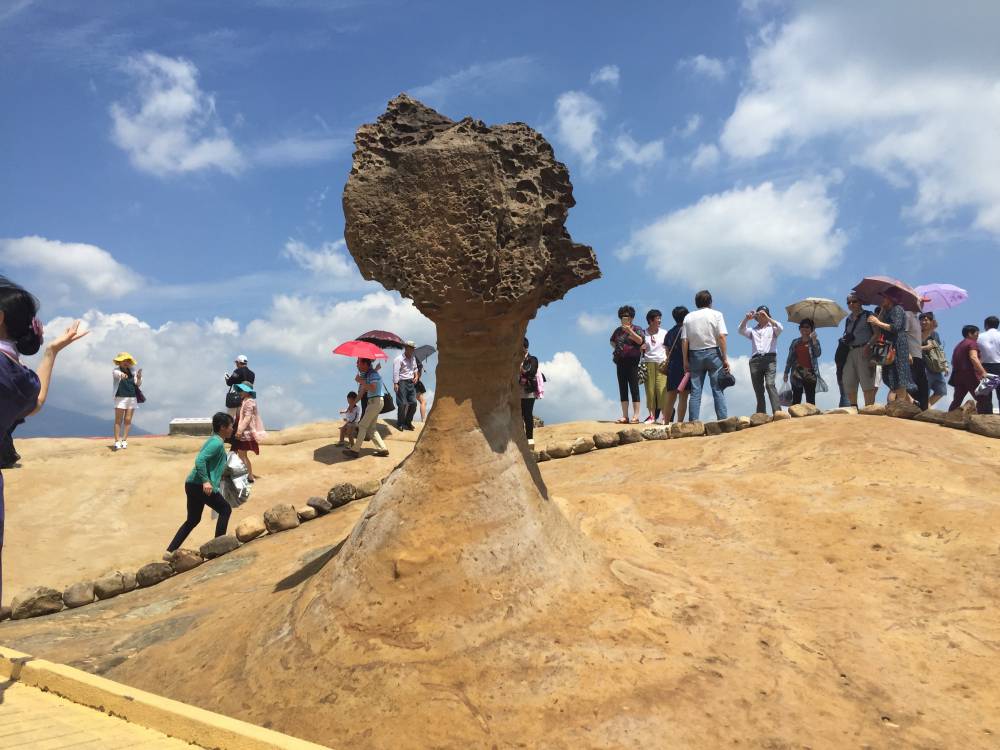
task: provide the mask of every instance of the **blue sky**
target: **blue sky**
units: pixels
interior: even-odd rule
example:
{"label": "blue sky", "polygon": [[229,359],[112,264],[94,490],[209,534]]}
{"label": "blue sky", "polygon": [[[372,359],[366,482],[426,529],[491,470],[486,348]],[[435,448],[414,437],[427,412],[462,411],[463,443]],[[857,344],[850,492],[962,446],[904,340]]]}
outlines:
{"label": "blue sky", "polygon": [[[577,202],[568,223],[575,240],[594,246],[605,276],[539,313],[528,332],[550,379],[548,397],[536,410],[548,420],[613,416],[616,385],[606,342],[619,304],[667,311],[707,286],[735,331],[742,310],[763,302],[775,310],[807,295],[841,298],[863,275],[884,272],[914,283],[949,282],[969,289],[969,303],[939,315],[946,344],[955,344],[961,325],[1000,311],[996,290],[1000,209],[1000,50],[989,32],[1000,24],[1000,8],[969,0],[952,4],[946,15],[931,1],[819,3],[767,0],[734,2],[506,3],[286,0],[119,3],[0,0],[0,269],[41,296],[47,322],[82,316],[95,333],[61,361],[52,403],[99,416],[110,410],[110,357],[127,348],[143,362],[151,402],[136,421],[161,430],[170,417],[206,414],[222,400],[221,376],[241,352],[261,375],[262,410],[274,425],[334,415],[352,382],[348,363],[328,353],[334,344],[374,327],[431,343],[434,329],[408,302],[360,279],[344,247],[340,197],[350,166],[353,132],[404,90],[454,118],[470,115],[490,123],[523,120],[546,135],[570,170]],[[736,369],[735,411],[751,412],[746,372]],[[837,334],[823,331],[829,362]],[[748,354],[748,342],[734,340],[734,354]]]}

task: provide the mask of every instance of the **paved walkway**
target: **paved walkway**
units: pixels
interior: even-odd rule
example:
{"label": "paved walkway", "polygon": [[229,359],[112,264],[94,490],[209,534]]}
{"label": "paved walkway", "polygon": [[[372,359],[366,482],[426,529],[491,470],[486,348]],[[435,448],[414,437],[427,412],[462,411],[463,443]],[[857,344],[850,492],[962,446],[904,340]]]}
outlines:
{"label": "paved walkway", "polygon": [[75,750],[117,750],[127,748],[139,748],[143,750],[197,750],[196,746],[74,703],[37,689],[16,683],[0,682],[0,750],[55,750],[65,748]]}

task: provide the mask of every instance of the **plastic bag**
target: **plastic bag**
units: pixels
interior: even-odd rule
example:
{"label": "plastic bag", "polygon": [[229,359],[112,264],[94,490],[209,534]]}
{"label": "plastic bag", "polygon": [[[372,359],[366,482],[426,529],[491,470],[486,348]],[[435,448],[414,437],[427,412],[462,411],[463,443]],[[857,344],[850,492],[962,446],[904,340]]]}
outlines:
{"label": "plastic bag", "polygon": [[779,401],[782,406],[787,408],[793,404],[793,394],[791,385],[788,383],[784,383],[779,391]]}

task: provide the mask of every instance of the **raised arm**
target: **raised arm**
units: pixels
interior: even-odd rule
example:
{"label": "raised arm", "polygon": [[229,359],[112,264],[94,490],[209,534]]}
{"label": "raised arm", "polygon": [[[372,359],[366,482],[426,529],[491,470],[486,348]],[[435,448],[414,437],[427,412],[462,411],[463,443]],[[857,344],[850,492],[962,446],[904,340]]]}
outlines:
{"label": "raised arm", "polygon": [[36,371],[40,384],[39,396],[35,407],[29,414],[35,414],[41,409],[47,398],[53,369],[56,357],[60,351],[76,341],[86,336],[90,331],[79,332],[79,327],[81,323],[78,319],[59,337],[48,346]]}

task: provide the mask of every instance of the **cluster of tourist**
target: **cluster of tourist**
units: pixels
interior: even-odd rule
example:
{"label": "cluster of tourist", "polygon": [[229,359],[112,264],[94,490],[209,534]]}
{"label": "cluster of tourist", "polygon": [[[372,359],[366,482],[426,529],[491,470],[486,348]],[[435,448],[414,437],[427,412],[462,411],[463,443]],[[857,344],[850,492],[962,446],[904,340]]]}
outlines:
{"label": "cluster of tourist", "polygon": [[[905,400],[927,409],[946,396],[948,384],[954,389],[950,410],[958,409],[970,394],[979,413],[992,413],[994,392],[1000,401],[1000,319],[990,315],[982,327],[966,325],[949,361],[933,313],[905,311],[899,290],[889,288],[874,310],[867,310],[855,293],[847,295],[848,310],[834,358],[841,406],[874,404],[880,380],[889,388],[888,400]],[[707,289],[695,294],[693,311],[678,305],[669,313],[674,325],[664,328],[662,311],[653,308],[645,314],[645,327],[636,324],[636,310],[627,304],[618,310],[619,324],[609,337],[621,401],[620,423],[640,423],[640,385],[644,385],[648,412],[644,422],[698,421],[707,381],[718,420],[728,417],[725,389],[736,383],[730,363],[727,325]],[[225,373],[226,409],[212,416],[212,435],[202,447],[185,482],[187,515],[164,554],[169,559],[200,521],[206,506],[217,513],[216,536],[226,533],[233,506],[222,490],[223,480],[238,466],[250,484],[256,480],[249,454],[260,455],[259,441],[265,433],[257,403],[256,377],[245,355],[238,355],[232,372]],[[0,276],[0,461],[17,460],[11,435],[17,424],[44,406],[58,353],[87,334],[77,321],[47,346],[36,372],[21,364],[21,357],[36,354],[45,342],[36,299],[16,284]],[[793,403],[815,403],[816,393],[829,390],[819,370],[823,351],[812,318],[798,319],[798,333],[786,346],[780,388],[777,381],[782,325],[763,304],[744,314],[737,331],[750,345],[749,373],[758,412],[776,412]],[[392,365],[392,389],[383,382],[379,365],[366,358],[357,358],[356,390],[349,391],[339,440],[349,458],[357,458],[364,442],[371,440],[379,457],[390,454],[376,426],[379,415],[395,408],[397,430],[412,430],[416,412],[426,416],[423,364],[413,341],[406,341]],[[126,450],[135,408],[144,401],[142,371],[133,355],[122,351],[113,360],[114,451]],[[545,379],[524,338],[522,362],[517,375],[525,432],[530,446],[534,443],[534,404],[543,396]],[[3,477],[0,473],[0,552],[2,556],[4,513]]]}
{"label": "cluster of tourist", "polygon": [[[834,358],[841,406],[874,405],[880,378],[889,390],[887,401],[904,400],[927,410],[946,395],[949,383],[954,389],[950,410],[958,409],[967,396],[975,398],[979,413],[991,413],[995,382],[1000,382],[1000,334],[997,316],[987,317],[982,333],[977,326],[967,324],[948,362],[933,311],[914,313],[904,309],[900,291],[889,287],[874,310],[868,310],[853,291],[846,299],[848,310]],[[696,293],[694,312],[680,305],[672,310],[673,327],[662,328],[662,311],[653,308],[646,313],[646,327],[635,324],[636,310],[628,304],[618,309],[619,326],[609,336],[620,396],[621,416],[618,423],[667,423],[699,420],[706,380],[712,396],[717,420],[728,417],[725,389],[736,383],[730,366],[728,332],[724,316],[712,307],[714,301],[708,289]],[[783,350],[778,345],[785,326],[762,304],[744,314],[737,331],[750,342],[749,376],[756,398],[756,412],[772,414],[803,401],[815,405],[817,393],[830,390],[819,369],[823,351],[813,318],[800,318],[797,333]],[[640,385],[645,387],[647,415],[641,419]],[[777,382],[779,351],[784,351],[781,387]]]}

